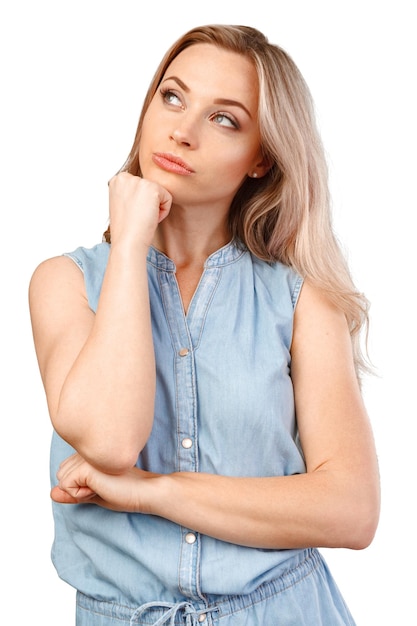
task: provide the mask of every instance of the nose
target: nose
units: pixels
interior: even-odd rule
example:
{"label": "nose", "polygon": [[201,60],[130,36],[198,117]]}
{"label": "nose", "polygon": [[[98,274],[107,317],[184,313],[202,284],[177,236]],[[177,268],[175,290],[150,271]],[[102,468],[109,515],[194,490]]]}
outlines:
{"label": "nose", "polygon": [[177,119],[174,127],[169,138],[179,145],[187,147],[195,147],[197,142],[197,133],[195,125],[190,116],[185,114],[181,115],[181,119]]}
{"label": "nose", "polygon": [[177,143],[179,145],[184,145],[188,147],[190,147],[190,141],[187,141],[186,136],[182,133],[180,129],[177,129],[173,131],[171,135],[171,139]]}

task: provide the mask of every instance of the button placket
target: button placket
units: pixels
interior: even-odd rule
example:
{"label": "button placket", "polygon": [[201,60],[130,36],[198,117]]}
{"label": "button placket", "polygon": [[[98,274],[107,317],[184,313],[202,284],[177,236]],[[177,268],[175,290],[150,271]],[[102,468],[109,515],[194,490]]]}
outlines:
{"label": "button placket", "polygon": [[[197,396],[194,353],[204,326],[205,316],[218,282],[220,273],[219,267],[208,270],[205,270],[187,316],[184,313],[175,274],[166,273],[161,279],[161,290],[165,303],[164,307],[174,349],[174,368],[177,422],[177,471],[198,472]],[[185,527],[181,528],[182,539],[179,557],[178,584],[184,594],[201,599],[199,584],[200,552],[200,535]],[[204,623],[206,618],[200,621]]]}
{"label": "button placket", "polygon": [[[196,413],[197,407],[193,344],[187,318],[184,316],[178,290],[170,289],[164,293],[169,300],[167,308],[172,307],[176,308],[176,315],[169,315],[169,320],[171,335],[174,347],[174,370],[176,394],[177,434],[177,463],[178,471],[198,472],[197,417]],[[182,542],[179,558],[178,581],[179,588],[190,597],[199,597],[199,560],[200,556],[199,535],[190,529],[181,528]]]}

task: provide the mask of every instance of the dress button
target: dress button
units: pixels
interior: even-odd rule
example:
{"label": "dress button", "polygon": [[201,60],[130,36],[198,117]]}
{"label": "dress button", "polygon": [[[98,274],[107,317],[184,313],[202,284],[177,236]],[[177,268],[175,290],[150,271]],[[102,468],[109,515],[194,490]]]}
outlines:
{"label": "dress button", "polygon": [[191,544],[195,543],[196,539],[196,535],[193,533],[190,532],[185,535],[185,539],[186,543]]}
{"label": "dress button", "polygon": [[204,612],[203,614],[200,614],[198,618],[198,621],[201,623],[205,621],[207,616]]}
{"label": "dress button", "polygon": [[181,443],[182,447],[186,449],[190,449],[191,448],[193,444],[192,439],[188,438],[184,438]]}
{"label": "dress button", "polygon": [[188,355],[189,351],[189,349],[185,347],[179,350],[179,356],[183,357]]}

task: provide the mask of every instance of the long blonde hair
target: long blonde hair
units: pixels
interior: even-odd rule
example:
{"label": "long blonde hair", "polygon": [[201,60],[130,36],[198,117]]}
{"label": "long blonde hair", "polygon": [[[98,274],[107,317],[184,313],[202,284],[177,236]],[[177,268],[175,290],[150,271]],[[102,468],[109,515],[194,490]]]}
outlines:
{"label": "long blonde hair", "polygon": [[[169,65],[178,54],[188,47],[200,43],[209,43],[240,54],[250,59],[256,68],[259,84],[259,102],[258,117],[263,153],[272,167],[262,179],[247,178],[235,196],[229,212],[229,224],[231,236],[242,242],[257,257],[268,262],[279,261],[294,268],[300,275],[318,285],[345,314],[351,335],[357,374],[368,369],[361,346],[360,331],[368,325],[368,300],[355,288],[346,261],[333,230],[329,198],[327,166],[320,136],[317,129],[313,102],[304,78],[290,56],[281,47],[270,43],[261,32],[251,27],[231,25],[209,25],[193,28],[178,39],[166,53],[155,74],[146,95],[132,148],[121,170],[136,175],[141,175],[138,154],[144,115]],[[110,227],[103,236],[110,242]]]}

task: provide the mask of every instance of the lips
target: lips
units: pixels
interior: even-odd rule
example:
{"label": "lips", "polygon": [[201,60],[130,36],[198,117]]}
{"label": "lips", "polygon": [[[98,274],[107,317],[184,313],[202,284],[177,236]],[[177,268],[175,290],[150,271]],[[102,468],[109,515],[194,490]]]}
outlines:
{"label": "lips", "polygon": [[153,153],[152,158],[153,162],[157,165],[162,169],[166,171],[186,176],[194,173],[194,170],[185,162],[180,158],[176,156],[169,153]]}

